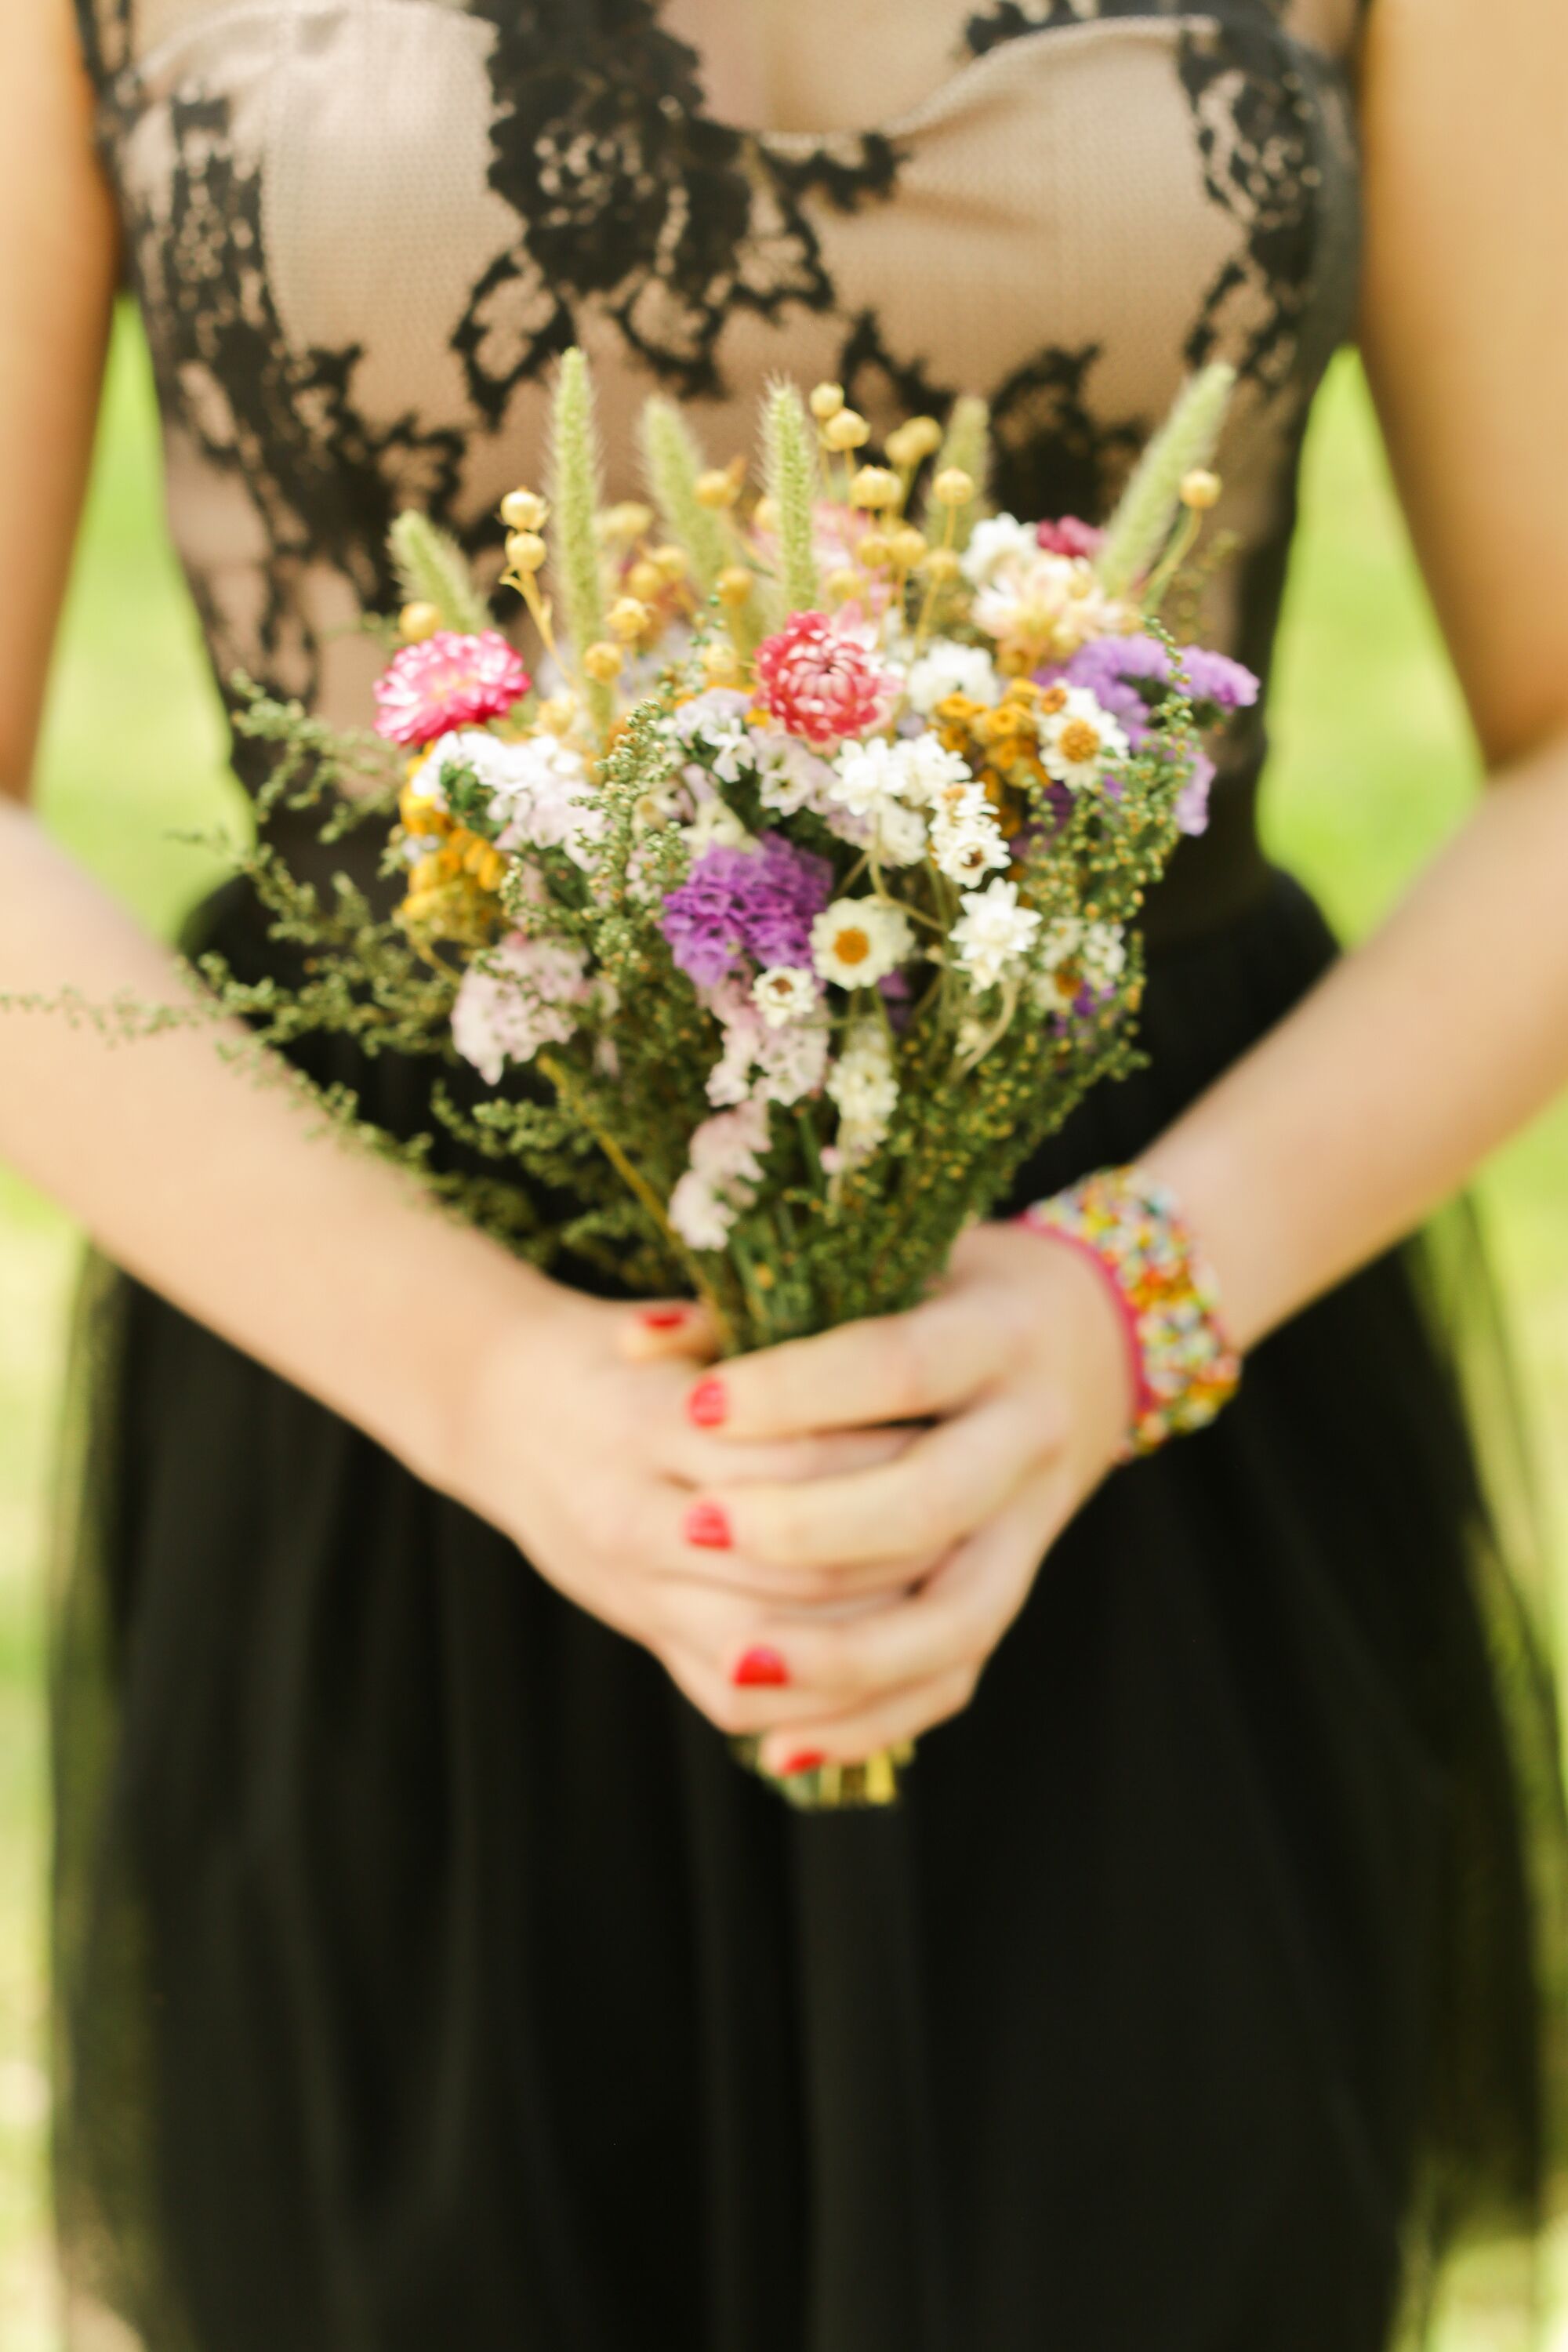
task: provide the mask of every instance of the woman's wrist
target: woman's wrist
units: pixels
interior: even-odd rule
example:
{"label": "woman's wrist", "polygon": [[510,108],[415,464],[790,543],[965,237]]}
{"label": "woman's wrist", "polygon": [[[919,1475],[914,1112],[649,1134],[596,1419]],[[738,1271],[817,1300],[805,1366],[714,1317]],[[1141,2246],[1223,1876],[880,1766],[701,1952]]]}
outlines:
{"label": "woman's wrist", "polygon": [[1120,1326],[1131,1399],[1122,1456],[1152,1451],[1171,1438],[1205,1427],[1229,1401],[1240,1381],[1241,1365],[1224,1321],[1216,1279],[1177,1198],[1143,1164],[1098,1171],[1060,1193],[1025,1211],[1020,1222],[1042,1238],[1054,1242],[1093,1268]]}

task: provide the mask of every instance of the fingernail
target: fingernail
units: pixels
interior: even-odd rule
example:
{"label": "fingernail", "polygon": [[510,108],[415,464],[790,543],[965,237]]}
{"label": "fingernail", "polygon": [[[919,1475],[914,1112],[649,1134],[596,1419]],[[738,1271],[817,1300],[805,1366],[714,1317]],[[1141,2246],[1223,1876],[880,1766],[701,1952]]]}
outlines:
{"label": "fingernail", "polygon": [[699,1381],[689,1393],[688,1409],[689,1419],[700,1427],[712,1427],[721,1424],[727,1418],[728,1402],[724,1383],[717,1378],[710,1376]]}
{"label": "fingernail", "polygon": [[639,1319],[646,1328],[652,1330],[668,1330],[679,1328],[687,1319],[689,1310],[680,1307],[649,1308],[642,1311]]}
{"label": "fingernail", "polygon": [[746,1653],[736,1666],[732,1679],[737,1687],[786,1685],[790,1679],[786,1665],[777,1652],[770,1648],[755,1647]]}
{"label": "fingernail", "polygon": [[689,1507],[683,1522],[683,1533],[688,1543],[700,1548],[724,1550],[732,1548],[732,1536],[726,1511],[716,1503],[703,1501]]}
{"label": "fingernail", "polygon": [[780,1777],[786,1778],[794,1777],[819,1769],[827,1759],[822,1751],[805,1750],[793,1755],[782,1767]]}

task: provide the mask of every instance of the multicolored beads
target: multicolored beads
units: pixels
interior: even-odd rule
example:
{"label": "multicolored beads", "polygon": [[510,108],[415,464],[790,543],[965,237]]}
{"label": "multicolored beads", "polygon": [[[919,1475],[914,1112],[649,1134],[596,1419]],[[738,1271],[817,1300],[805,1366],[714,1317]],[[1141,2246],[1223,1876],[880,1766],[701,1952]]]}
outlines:
{"label": "multicolored beads", "polygon": [[1135,1165],[1096,1172],[1055,1197],[1025,1210],[1019,1223],[1079,1249],[1096,1264],[1115,1297],[1126,1325],[1135,1393],[1134,1412],[1121,1457],[1124,1461],[1152,1451],[1171,1438],[1194,1432],[1211,1423],[1237,1390],[1242,1363],[1226,1336],[1220,1316],[1218,1286],[1170,1191]]}

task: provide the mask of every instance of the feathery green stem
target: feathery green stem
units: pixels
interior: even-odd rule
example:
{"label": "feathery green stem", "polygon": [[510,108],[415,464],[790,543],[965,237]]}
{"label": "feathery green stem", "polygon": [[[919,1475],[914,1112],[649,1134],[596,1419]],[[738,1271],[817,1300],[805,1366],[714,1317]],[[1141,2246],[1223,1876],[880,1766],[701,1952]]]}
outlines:
{"label": "feathery green stem", "polygon": [[700,598],[708,599],[721,571],[731,559],[729,539],[721,515],[704,506],[697,496],[697,482],[703,469],[702,457],[677,404],[658,395],[646,402],[639,423],[646,478],[668,531],[687,555]]}
{"label": "feathery green stem", "polygon": [[814,509],[820,488],[816,438],[797,389],[787,382],[775,382],[770,386],[763,417],[763,446],[766,488],[774,508],[778,553],[775,618],[782,621],[789,613],[815,609],[820,604],[821,592],[814,543]]}
{"label": "feathery green stem", "polygon": [[1095,565],[1100,581],[1110,594],[1122,596],[1156,566],[1168,542],[1181,509],[1181,488],[1189,473],[1207,467],[1216,449],[1236,383],[1236,371],[1216,362],[1191,379],[1135,468],[1110,525]]}
{"label": "feathery green stem", "polygon": [[[552,558],[574,655],[579,667],[587,646],[605,638],[607,627],[595,519],[601,503],[601,478],[591,379],[584,352],[574,347],[563,353],[556,383],[552,415],[551,482]],[[616,711],[612,688],[584,677],[581,681],[586,704],[601,731],[607,730]]]}
{"label": "feathery green stem", "polygon": [[408,510],[396,517],[388,534],[388,548],[406,603],[428,603],[439,614],[442,627],[464,634],[479,634],[492,625],[485,602],[475,588],[468,562],[456,541],[421,512]]}

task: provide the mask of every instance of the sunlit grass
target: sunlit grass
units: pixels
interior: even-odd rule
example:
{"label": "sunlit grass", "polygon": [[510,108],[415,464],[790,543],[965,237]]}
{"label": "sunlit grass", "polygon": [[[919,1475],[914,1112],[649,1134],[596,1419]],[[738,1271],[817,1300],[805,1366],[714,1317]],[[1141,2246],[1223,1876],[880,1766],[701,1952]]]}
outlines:
{"label": "sunlit grass", "polygon": [[[1307,877],[1349,935],[1374,921],[1417,865],[1460,822],[1478,785],[1464,719],[1404,542],[1356,370],[1348,361],[1338,367],[1314,427],[1305,510],[1278,680],[1266,824],[1272,851]],[[211,856],[172,838],[235,820],[238,803],[224,772],[215,697],[159,519],[151,406],[140,343],[127,331],[117,347],[97,476],[57,670],[41,777],[42,807],[54,831],[121,898],[166,931],[218,870]],[[7,2352],[54,2352],[44,2189],[47,2102],[42,2067],[44,1829],[42,1579],[47,1457],[63,1358],[63,1321],[75,1244],[64,1219],[0,1174],[0,2343]],[[1568,1493],[1568,1109],[1562,1108],[1504,1153],[1485,1179],[1484,1196],[1534,1402],[1541,1451],[1562,1498]],[[1477,2321],[1462,2333],[1463,2352],[1489,2352],[1500,2340]]]}

